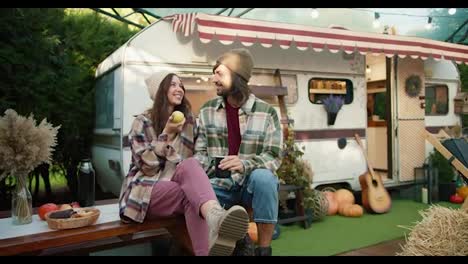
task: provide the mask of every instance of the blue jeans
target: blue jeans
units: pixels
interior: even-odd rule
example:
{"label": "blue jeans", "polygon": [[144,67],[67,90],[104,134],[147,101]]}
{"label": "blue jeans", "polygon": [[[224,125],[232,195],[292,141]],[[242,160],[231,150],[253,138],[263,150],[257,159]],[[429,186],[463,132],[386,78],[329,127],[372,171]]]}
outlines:
{"label": "blue jeans", "polygon": [[259,223],[265,223],[274,224],[277,222],[278,214],[278,197],[279,183],[277,178],[270,170],[264,169],[255,169],[247,178],[242,186],[236,185],[229,191],[213,185],[213,188],[218,199],[221,205],[226,209],[239,204],[253,209],[253,214],[254,222]]}

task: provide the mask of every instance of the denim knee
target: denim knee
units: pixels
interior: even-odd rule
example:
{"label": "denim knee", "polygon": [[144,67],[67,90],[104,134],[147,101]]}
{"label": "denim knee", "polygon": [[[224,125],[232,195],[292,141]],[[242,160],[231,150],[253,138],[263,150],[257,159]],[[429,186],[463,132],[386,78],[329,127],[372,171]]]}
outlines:
{"label": "denim knee", "polygon": [[254,216],[254,221],[264,223],[276,223],[278,214],[278,193],[279,183],[278,179],[270,170],[264,169],[255,169],[249,177],[246,188],[247,190],[247,195],[251,200]]}
{"label": "denim knee", "polygon": [[277,192],[278,190],[278,186],[279,182],[278,179],[270,170],[266,169],[254,169],[248,179],[248,190],[253,192],[254,190],[250,188],[255,188],[256,191],[269,192]]}

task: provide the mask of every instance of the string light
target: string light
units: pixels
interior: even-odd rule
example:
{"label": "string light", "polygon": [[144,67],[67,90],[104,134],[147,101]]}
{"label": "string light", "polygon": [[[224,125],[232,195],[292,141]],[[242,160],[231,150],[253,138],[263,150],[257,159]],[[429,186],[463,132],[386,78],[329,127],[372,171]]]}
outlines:
{"label": "string light", "polygon": [[[373,12],[374,14],[373,28],[379,28],[381,24],[380,21],[380,14],[391,15],[403,16],[414,17],[426,17],[428,18],[427,23],[424,27],[429,30],[432,29],[432,21],[433,17],[441,18],[440,17],[446,18],[457,19],[457,17],[453,16],[457,11],[457,9],[455,8],[449,8],[448,11],[449,16],[445,15],[437,15],[433,16],[423,15],[409,14],[401,13],[381,12],[377,12],[370,10],[363,9],[357,8],[349,8],[347,9],[358,10],[368,12]],[[310,14],[313,18],[317,18],[319,15],[318,9],[314,8],[313,8]]]}
{"label": "string light", "polygon": [[429,30],[432,28],[432,17],[428,17],[428,21],[426,25],[425,26],[426,29]]}
{"label": "string light", "polygon": [[[409,14],[403,13],[385,12],[378,12],[381,14],[397,16],[401,16],[416,17],[426,17],[429,15],[423,15]],[[432,15],[432,17],[433,17],[442,18],[440,17],[446,18],[457,19],[460,17],[456,17],[449,15]],[[346,8],[349,9],[354,10],[367,12],[371,13],[375,13],[375,11],[371,10],[364,9],[358,8]]]}
{"label": "string light", "polygon": [[319,16],[319,13],[317,9],[315,8],[313,8],[310,15],[311,15],[311,17],[315,19],[316,18]]}
{"label": "string light", "polygon": [[369,73],[367,74],[371,73],[371,70],[369,65],[367,65],[366,68],[366,73]]}
{"label": "string light", "polygon": [[380,19],[380,15],[377,11],[376,13],[374,13],[375,20],[373,22],[373,26],[374,28],[378,28],[380,26],[380,22],[379,17]]}

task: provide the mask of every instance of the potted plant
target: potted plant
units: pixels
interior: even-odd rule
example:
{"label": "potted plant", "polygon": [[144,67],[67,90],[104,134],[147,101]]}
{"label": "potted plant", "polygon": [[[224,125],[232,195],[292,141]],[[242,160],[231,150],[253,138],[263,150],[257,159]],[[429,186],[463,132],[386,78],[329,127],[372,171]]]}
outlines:
{"label": "potted plant", "polygon": [[435,150],[429,155],[429,162],[433,168],[437,168],[438,172],[438,180],[439,200],[444,201],[450,201],[450,196],[456,192],[455,172],[453,168],[448,161],[441,153]]}
{"label": "potted plant", "polygon": [[[304,152],[295,143],[294,130],[289,127],[288,130],[288,137],[283,144],[283,157],[281,165],[277,172],[281,184],[300,186],[304,187],[303,194],[303,206],[306,213],[309,217],[309,225],[312,220],[319,220],[323,218],[328,210],[328,203],[325,204],[326,200],[322,192],[311,189],[311,182],[313,175],[312,169],[306,161],[302,159]],[[281,207],[287,210],[287,194],[284,196],[280,193],[280,203]]]}
{"label": "potted plant", "polygon": [[329,97],[328,97],[323,100],[323,104],[327,113],[328,121],[328,125],[334,125],[336,118],[337,114],[343,105],[344,103],[344,99],[340,96],[334,96],[330,94]]}

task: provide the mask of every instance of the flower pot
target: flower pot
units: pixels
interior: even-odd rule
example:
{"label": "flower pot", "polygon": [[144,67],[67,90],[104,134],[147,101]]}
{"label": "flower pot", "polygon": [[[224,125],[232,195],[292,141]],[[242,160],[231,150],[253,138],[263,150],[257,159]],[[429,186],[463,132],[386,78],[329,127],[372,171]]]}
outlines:
{"label": "flower pot", "polygon": [[26,183],[26,178],[28,174],[25,172],[19,172],[17,178],[16,188],[12,194],[12,207],[11,209],[13,224],[17,225],[28,224],[32,222],[32,197]]}
{"label": "flower pot", "polygon": [[328,121],[328,125],[334,125],[337,115],[337,113],[333,113],[329,112],[327,113]]}
{"label": "flower pot", "polygon": [[456,193],[456,182],[452,182],[448,183],[439,183],[439,200],[444,201],[450,201],[450,196]]}

